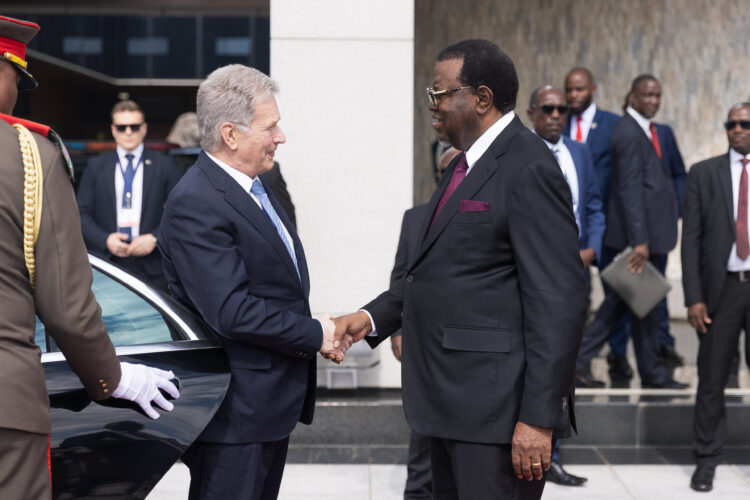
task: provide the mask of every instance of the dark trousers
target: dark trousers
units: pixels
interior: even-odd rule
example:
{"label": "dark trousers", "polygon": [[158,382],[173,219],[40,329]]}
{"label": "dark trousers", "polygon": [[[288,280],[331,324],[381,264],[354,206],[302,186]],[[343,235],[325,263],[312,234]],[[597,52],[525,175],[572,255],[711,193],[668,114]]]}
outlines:
{"label": "dark trousers", "polygon": [[[609,342],[613,353],[618,356],[625,357],[627,352],[627,344],[630,337],[629,318],[630,314],[628,311],[621,319],[610,334]],[[657,306],[659,321],[659,341],[660,345],[674,345],[674,339],[670,332],[669,316],[666,297]],[[663,276],[665,274],[667,259],[667,255],[662,255],[663,258],[659,261],[659,265],[656,266]],[[606,264],[602,263],[602,269],[615,257],[611,254]],[[611,289],[605,285],[605,293],[611,293]],[[603,251],[603,254],[608,253]]]}
{"label": "dark trousers", "polygon": [[699,379],[694,416],[693,433],[694,452],[698,463],[718,464],[721,460],[721,448],[724,442],[726,433],[726,419],[724,393],[733,359],[737,352],[738,338],[741,330],[746,329],[745,344],[746,358],[750,360],[750,316],[750,282],[741,283],[736,278],[728,276],[725,280],[716,311],[711,316],[712,322],[709,326],[706,334],[698,334],[700,341],[697,364]]}
{"label": "dark trousers", "polygon": [[[640,377],[643,382],[657,383],[666,380],[669,376],[667,369],[661,361],[659,355],[660,350],[658,324],[658,310],[656,308],[640,320],[636,315],[630,314],[630,323]],[[598,311],[592,323],[585,329],[577,361],[578,370],[589,368],[591,361],[597,354],[609,337],[610,332],[624,314],[629,311],[627,306],[616,293],[610,293],[605,298]],[[652,253],[648,259],[655,267],[664,256]]]}
{"label": "dark trousers", "polygon": [[48,467],[48,436],[44,434],[38,434],[11,429],[0,428],[0,499],[50,500],[51,496],[50,471]]}
{"label": "dark trousers", "polygon": [[182,458],[190,470],[191,480],[188,500],[224,500],[228,499],[259,500],[276,500],[279,491],[287,454],[288,437],[282,440],[263,443],[253,443],[231,444],[196,442],[186,451]]}
{"label": "dark trousers", "polygon": [[527,481],[516,477],[513,471],[510,444],[486,444],[465,442],[433,437],[430,442],[433,479],[433,500],[537,500],[541,498],[546,480],[546,473],[541,480]]}
{"label": "dark trousers", "polygon": [[432,500],[432,474],[430,452],[430,442],[431,438],[423,436],[412,431],[411,435],[408,455],[407,472],[407,478],[404,493],[404,500]]}

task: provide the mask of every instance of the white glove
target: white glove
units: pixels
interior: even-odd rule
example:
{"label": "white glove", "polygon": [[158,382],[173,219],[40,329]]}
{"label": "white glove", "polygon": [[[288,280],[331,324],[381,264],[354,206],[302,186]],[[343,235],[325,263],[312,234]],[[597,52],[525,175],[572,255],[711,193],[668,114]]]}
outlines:
{"label": "white glove", "polygon": [[179,391],[170,380],[175,378],[173,373],[144,365],[121,362],[121,380],[116,390],[112,393],[112,397],[124,399],[136,402],[151,419],[158,419],[159,415],[150,404],[153,402],[166,411],[172,411],[173,405],[158,390],[162,389],[176,399],[179,397]]}

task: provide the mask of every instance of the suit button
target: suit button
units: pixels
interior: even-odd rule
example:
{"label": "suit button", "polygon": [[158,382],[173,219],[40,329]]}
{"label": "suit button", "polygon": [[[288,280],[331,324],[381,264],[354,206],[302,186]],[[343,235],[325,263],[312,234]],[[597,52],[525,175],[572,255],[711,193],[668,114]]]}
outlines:
{"label": "suit button", "polygon": [[407,283],[411,283],[415,280],[414,279],[413,275],[409,274],[408,276],[407,274],[406,281]]}

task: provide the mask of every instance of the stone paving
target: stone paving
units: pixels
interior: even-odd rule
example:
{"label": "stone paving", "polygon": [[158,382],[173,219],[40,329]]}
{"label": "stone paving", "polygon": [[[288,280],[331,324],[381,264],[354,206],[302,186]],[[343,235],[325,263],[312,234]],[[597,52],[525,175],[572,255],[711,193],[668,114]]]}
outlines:
{"label": "stone paving", "polygon": [[[718,467],[713,491],[709,493],[695,493],[688,486],[693,467],[689,465],[609,465],[569,465],[565,467],[572,473],[588,477],[588,483],[584,487],[572,488],[548,483],[542,500],[569,499],[646,500],[696,499],[715,500],[746,500],[750,498],[750,465],[722,465]],[[406,473],[405,465],[289,464],[286,468],[279,500],[401,500]],[[186,466],[179,464],[173,467],[147,498],[151,500],[183,500],[187,498],[189,476]]]}

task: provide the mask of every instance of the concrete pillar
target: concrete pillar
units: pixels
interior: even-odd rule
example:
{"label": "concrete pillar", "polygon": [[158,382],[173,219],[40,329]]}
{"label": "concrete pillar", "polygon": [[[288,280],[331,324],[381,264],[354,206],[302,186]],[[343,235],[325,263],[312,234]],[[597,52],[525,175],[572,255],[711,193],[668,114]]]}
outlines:
{"label": "concrete pillar", "polygon": [[[414,40],[414,0],[270,0],[271,39],[270,74],[281,86],[278,101],[287,142],[278,149],[277,156],[296,207],[299,233],[304,245],[311,276],[311,303],[314,313],[346,313],[357,309],[387,288],[398,239],[402,213],[413,204]],[[400,386],[399,369],[387,342],[375,351],[373,359],[381,358],[380,366],[359,373],[359,384],[367,386]]]}

